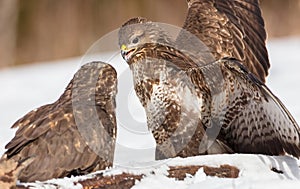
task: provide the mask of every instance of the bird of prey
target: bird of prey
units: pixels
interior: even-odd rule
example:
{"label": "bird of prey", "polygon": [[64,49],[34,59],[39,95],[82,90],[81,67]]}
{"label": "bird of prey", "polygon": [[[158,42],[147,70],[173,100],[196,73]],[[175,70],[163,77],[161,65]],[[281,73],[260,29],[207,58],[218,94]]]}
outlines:
{"label": "bird of prey", "polygon": [[188,6],[188,12],[183,26],[183,30],[179,35],[176,42],[182,47],[197,51],[197,49],[193,49],[194,41],[191,34],[195,35],[198,38],[208,47],[214,58],[216,60],[226,57],[233,57],[239,60],[258,78],[263,82],[268,74],[268,70],[270,66],[265,42],[266,40],[266,33],[264,23],[259,5],[259,0],[187,0]]}
{"label": "bird of prey", "polygon": [[115,98],[117,91],[117,78],[115,69],[111,66],[102,62],[92,62],[84,65],[78,70],[64,92],[57,101],[51,104],[45,105],[30,112],[16,122],[12,127],[18,129],[14,137],[6,146],[7,150],[2,158],[8,161],[12,160],[19,162],[31,158],[35,159],[20,172],[18,179],[23,182],[40,181],[67,176],[85,174],[94,171],[104,169],[112,165],[114,152],[116,133],[115,102]]}
{"label": "bird of prey", "polygon": [[165,32],[157,25],[142,18],[133,18],[124,24],[119,31],[119,41],[122,55],[132,71],[135,90],[146,112],[147,118],[147,125],[152,132],[157,144],[156,151],[156,159],[163,159],[178,156],[187,157],[201,154],[222,153],[257,153],[273,155],[279,155],[287,153],[299,157],[300,155],[300,133],[298,125],[284,106],[260,80],[257,76],[248,71],[246,59],[242,62],[233,58],[225,58],[199,66],[197,62],[197,57],[192,57],[173,46]]}

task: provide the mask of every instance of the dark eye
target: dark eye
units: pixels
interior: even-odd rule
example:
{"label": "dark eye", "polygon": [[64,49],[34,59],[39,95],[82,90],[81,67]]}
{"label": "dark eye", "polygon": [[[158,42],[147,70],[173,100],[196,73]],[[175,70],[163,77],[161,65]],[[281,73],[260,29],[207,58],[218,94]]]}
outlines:
{"label": "dark eye", "polygon": [[132,42],[134,44],[138,43],[139,41],[139,39],[137,37],[133,39]]}

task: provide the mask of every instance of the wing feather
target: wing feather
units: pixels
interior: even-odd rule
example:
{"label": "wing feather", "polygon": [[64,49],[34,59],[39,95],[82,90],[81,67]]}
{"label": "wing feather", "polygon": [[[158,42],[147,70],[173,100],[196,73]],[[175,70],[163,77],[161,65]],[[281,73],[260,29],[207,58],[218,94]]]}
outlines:
{"label": "wing feather", "polygon": [[291,114],[279,99],[258,79],[245,67],[237,60],[228,59],[226,60],[217,61],[224,74],[224,87],[221,94],[225,102],[220,107],[216,116],[223,117],[223,129],[221,134],[224,135],[224,139],[231,145],[235,152],[252,153],[260,153],[274,155],[278,155],[287,153],[300,158],[300,130],[298,125]]}
{"label": "wing feather", "polygon": [[[265,43],[266,39],[266,33],[264,23],[259,6],[258,0],[188,0],[189,8],[183,28],[196,36],[207,45],[214,56],[215,60],[218,60],[225,57],[232,57],[241,60],[245,66],[263,82],[268,74],[268,70],[270,66],[269,61],[268,54]],[[186,43],[190,43],[185,33],[181,32],[177,39],[177,43],[184,45]]]}

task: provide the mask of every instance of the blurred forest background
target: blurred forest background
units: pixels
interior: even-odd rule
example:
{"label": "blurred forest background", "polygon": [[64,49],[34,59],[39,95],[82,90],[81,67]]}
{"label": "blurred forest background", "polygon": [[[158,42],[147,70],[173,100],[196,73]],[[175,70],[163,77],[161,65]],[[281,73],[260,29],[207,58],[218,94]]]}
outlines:
{"label": "blurred forest background", "polygon": [[[107,33],[120,27],[123,22],[132,17],[139,16],[146,17],[154,21],[167,23],[179,26],[181,26],[185,18],[187,7],[185,0],[0,0],[0,69],[11,66],[35,62],[52,60],[82,55],[94,42]],[[269,38],[273,38],[289,36],[300,36],[300,0],[261,0],[261,5]]]}

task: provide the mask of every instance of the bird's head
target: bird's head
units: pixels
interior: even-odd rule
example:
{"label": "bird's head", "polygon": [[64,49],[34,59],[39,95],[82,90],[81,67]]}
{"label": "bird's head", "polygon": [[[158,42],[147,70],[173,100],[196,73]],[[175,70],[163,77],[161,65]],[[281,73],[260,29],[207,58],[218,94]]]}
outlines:
{"label": "bird's head", "polygon": [[123,58],[127,63],[131,57],[136,51],[138,48],[144,44],[149,43],[165,43],[169,41],[166,34],[165,33],[157,24],[147,20],[146,18],[138,17],[137,18],[133,18],[129,20],[123,24],[119,31],[119,45],[121,50],[121,54]]}

